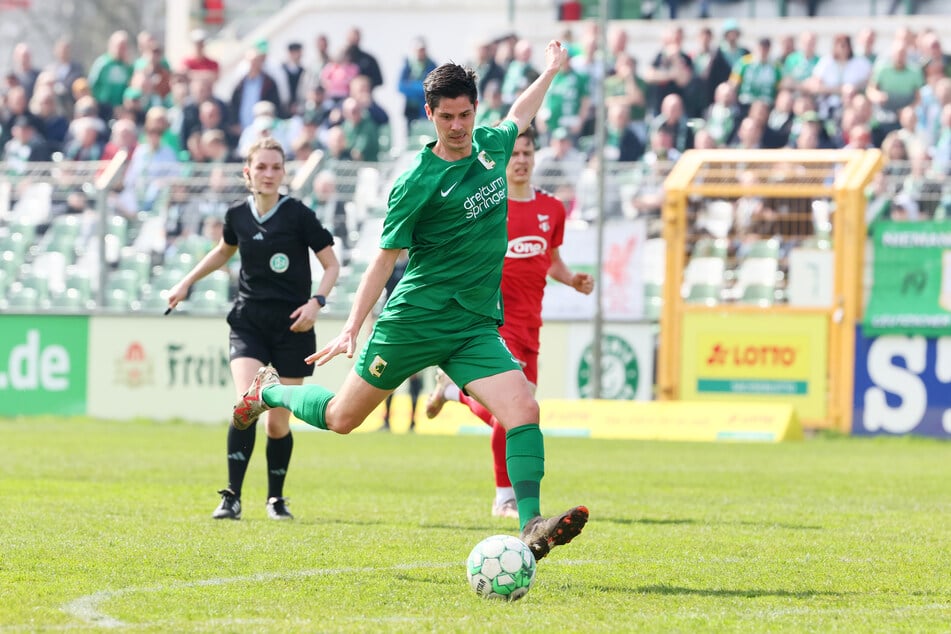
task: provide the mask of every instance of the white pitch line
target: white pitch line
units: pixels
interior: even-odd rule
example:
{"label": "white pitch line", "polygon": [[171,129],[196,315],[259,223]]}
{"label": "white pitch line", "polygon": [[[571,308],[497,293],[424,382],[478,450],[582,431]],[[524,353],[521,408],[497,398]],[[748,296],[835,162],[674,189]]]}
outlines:
{"label": "white pitch line", "polygon": [[[170,590],[226,585],[231,583],[264,582],[279,579],[293,579],[320,576],[407,570],[430,568],[446,568],[465,565],[463,561],[452,563],[433,563],[403,564],[386,567],[349,567],[305,570],[288,572],[258,573],[249,576],[216,578],[186,582],[179,582],[163,585],[122,588],[114,590],[104,590],[80,597],[64,605],[62,609],[67,614],[88,624],[104,628],[118,628],[130,625],[103,612],[99,606],[104,602],[123,595],[162,592]],[[606,562],[577,560],[553,562],[545,565],[584,565]]]}

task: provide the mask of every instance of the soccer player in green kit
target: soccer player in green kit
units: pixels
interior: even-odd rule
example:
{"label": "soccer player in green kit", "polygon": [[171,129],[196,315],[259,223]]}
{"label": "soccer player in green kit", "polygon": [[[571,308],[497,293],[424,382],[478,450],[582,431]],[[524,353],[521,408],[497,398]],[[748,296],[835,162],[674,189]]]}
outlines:
{"label": "soccer player in green kit", "polygon": [[390,193],[379,250],[366,269],[342,333],[305,360],[321,366],[340,354],[353,357],[359,332],[390,275],[401,249],[409,249],[407,271],[387,302],[353,368],[336,394],[318,385],[284,386],[270,365],[260,369],[246,394],[234,407],[233,426],[244,429],[268,408],[283,407],[314,427],[345,434],[359,426],[385,398],[413,374],[434,364],[487,408],[507,430],[507,469],[515,491],[522,537],[538,559],[577,536],[588,519],[588,509],[580,505],[552,518],[540,515],[540,482],[544,474],[544,441],[539,426],[539,406],[522,371],[497,332],[503,318],[500,289],[501,275],[507,244],[507,200],[506,167],[518,135],[529,127],[552,81],[568,52],[557,40],[547,44],[545,70],[513,103],[505,120],[496,127],[475,127],[478,82],[473,71],[449,62],[430,72],[424,83],[426,115],[434,122],[437,140],[421,150],[410,168],[397,179]]}

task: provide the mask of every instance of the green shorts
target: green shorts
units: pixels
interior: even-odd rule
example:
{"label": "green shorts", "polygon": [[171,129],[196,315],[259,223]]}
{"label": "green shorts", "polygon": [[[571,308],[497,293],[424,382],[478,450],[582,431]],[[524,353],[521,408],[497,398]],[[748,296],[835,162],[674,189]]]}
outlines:
{"label": "green shorts", "polygon": [[355,372],[370,384],[381,389],[396,389],[411,375],[431,366],[439,366],[460,388],[475,380],[511,370],[520,370],[520,365],[507,348],[498,331],[498,323],[490,317],[472,313],[452,303],[438,312],[405,304],[397,308],[387,307],[375,325],[354,366]]}

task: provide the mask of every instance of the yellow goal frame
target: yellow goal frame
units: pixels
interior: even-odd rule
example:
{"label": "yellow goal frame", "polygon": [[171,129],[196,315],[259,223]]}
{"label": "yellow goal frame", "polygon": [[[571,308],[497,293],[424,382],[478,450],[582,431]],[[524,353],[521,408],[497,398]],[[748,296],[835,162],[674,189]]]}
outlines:
{"label": "yellow goal frame", "polygon": [[[773,311],[786,314],[821,314],[828,320],[827,415],[822,419],[802,421],[805,427],[850,431],[852,418],[856,327],[862,312],[864,258],[866,240],[865,189],[884,163],[880,150],[800,150],[794,149],[760,150],[719,149],[686,151],[665,180],[665,199],[662,211],[663,235],[666,245],[666,269],[660,325],[657,378],[657,399],[678,400],[682,397],[679,382],[684,356],[682,333],[684,316],[691,311],[705,311],[720,316],[758,311]],[[688,225],[688,204],[696,200],[740,198],[745,196],[779,197],[797,199],[829,199],[834,205],[831,239],[834,265],[833,304],[827,307],[811,308],[777,305],[768,308],[729,304],[706,306],[686,303],[681,291],[691,229]],[[782,165],[794,166],[802,176],[778,182],[765,181],[749,185],[741,183],[736,175],[741,167],[765,172]]]}

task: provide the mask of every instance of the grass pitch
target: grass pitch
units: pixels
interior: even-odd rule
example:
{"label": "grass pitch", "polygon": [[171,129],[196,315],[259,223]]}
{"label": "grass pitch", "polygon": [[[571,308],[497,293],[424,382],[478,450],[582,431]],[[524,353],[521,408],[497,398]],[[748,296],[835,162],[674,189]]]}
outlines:
{"label": "grass pitch", "polygon": [[473,544],[492,533],[518,532],[514,522],[489,517],[492,487],[488,438],[365,434],[346,437],[298,431],[287,489],[296,521],[277,523],[265,519],[264,430],[260,431],[243,496],[244,518],[240,522],[210,520],[226,475],[224,426],[44,419],[0,420],[0,631],[271,632],[623,632],[948,632],[951,618],[951,445],[911,438],[865,440],[827,437],[791,444],[692,444],[550,438],[547,442],[547,474],[543,484],[543,512],[556,513],[573,504],[588,504],[592,518],[582,536],[540,562],[534,587],[524,600],[509,604],[479,600],[467,585],[463,562]]}

